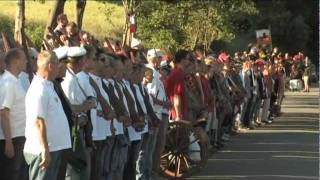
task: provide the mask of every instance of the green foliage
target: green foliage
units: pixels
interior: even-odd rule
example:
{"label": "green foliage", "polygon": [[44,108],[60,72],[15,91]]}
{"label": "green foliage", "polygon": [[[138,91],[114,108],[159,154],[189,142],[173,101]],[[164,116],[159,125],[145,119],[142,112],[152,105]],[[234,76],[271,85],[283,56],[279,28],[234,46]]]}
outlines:
{"label": "green foliage", "polygon": [[198,44],[203,44],[208,49],[211,42],[218,39],[229,41],[235,37],[235,35],[245,27],[241,27],[239,22],[239,26],[234,26],[240,21],[245,21],[249,17],[257,13],[254,3],[250,0],[241,0],[227,1],[223,0],[211,1],[197,1],[187,0],[185,1],[139,1],[137,10],[138,18],[138,36],[145,42],[147,47],[168,48],[176,49],[180,48],[189,49],[193,49]]}
{"label": "green foliage", "polygon": [[33,42],[36,49],[40,50],[41,49],[42,39],[43,41],[42,37],[44,36],[44,31],[43,31],[45,27],[43,24],[37,23],[31,22],[33,23],[27,23],[26,29],[25,31],[28,36]]}
{"label": "green foliage", "polygon": [[0,15],[0,32],[3,32],[10,33],[12,36],[13,32],[12,34],[14,27],[14,22],[9,17]]}

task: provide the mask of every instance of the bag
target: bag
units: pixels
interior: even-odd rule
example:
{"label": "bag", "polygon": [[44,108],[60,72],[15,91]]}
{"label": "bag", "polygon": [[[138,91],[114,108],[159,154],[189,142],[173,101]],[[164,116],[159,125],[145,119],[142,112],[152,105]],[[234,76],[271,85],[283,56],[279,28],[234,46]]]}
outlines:
{"label": "bag", "polygon": [[86,153],[84,147],[82,143],[81,137],[81,133],[78,128],[80,128],[75,126],[73,127],[72,128],[72,144],[73,142],[72,148],[72,152],[68,156],[67,160],[70,165],[77,171],[79,172],[83,171],[86,167],[87,166],[86,159]]}

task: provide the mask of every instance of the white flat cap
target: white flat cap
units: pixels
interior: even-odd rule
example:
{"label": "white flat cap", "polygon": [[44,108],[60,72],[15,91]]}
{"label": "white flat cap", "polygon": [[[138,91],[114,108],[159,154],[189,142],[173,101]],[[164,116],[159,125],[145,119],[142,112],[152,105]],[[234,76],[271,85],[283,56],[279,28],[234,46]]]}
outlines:
{"label": "white flat cap", "polygon": [[147,56],[148,58],[155,57],[160,57],[164,55],[164,53],[159,49],[150,49],[149,51],[148,49]]}
{"label": "white flat cap", "polygon": [[53,50],[56,54],[56,57],[57,55],[59,61],[65,58],[67,58],[68,50],[69,48],[66,46],[62,46]]}
{"label": "white flat cap", "polygon": [[70,57],[80,57],[85,55],[86,53],[86,52],[85,48],[81,47],[69,47],[68,49],[67,56]]}

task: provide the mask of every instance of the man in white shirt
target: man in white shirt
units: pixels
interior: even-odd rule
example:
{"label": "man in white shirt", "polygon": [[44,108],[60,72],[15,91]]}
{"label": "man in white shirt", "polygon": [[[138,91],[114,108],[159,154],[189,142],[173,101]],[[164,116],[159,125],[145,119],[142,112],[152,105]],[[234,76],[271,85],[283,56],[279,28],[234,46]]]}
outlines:
{"label": "man in white shirt", "polygon": [[68,162],[67,170],[66,179],[70,180],[77,179],[89,179],[90,175],[90,145],[86,139],[89,139],[89,143],[93,142],[92,141],[92,131],[85,131],[85,128],[89,126],[89,113],[91,109],[95,107],[95,103],[92,103],[91,100],[87,100],[88,94],[82,87],[76,74],[82,70],[84,61],[84,57],[86,53],[86,49],[79,47],[69,47],[67,54],[68,57],[67,62],[67,68],[66,75],[61,85],[64,92],[72,107],[73,111],[77,117],[76,121],[73,127],[74,132],[72,136],[74,143],[79,148],[73,147],[73,153],[70,154],[70,159],[79,161],[83,162],[84,166],[79,167],[78,164]]}
{"label": "man in white shirt", "polygon": [[24,149],[25,158],[29,166],[29,171],[30,179],[45,180],[55,180],[58,174],[61,158],[61,152],[65,149],[71,148],[71,141],[67,118],[65,114],[60,100],[54,89],[54,85],[51,81],[55,79],[58,74],[59,69],[58,66],[59,63],[57,57],[54,52],[44,51],[39,54],[37,64],[38,70],[30,86],[26,96],[25,107],[26,105],[26,127],[25,131],[26,141]]}
{"label": "man in white shirt", "polygon": [[25,178],[27,171],[26,164],[23,157],[23,148],[25,140],[24,134],[25,126],[25,107],[24,103],[26,91],[23,88],[18,79],[19,73],[25,69],[26,65],[26,58],[24,52],[20,49],[13,49],[6,53],[5,61],[6,65],[6,69],[2,76],[1,80],[0,109],[1,122],[0,127],[0,166],[4,173],[3,175],[4,179],[9,179],[16,180]]}
{"label": "man in white shirt", "polygon": [[157,128],[156,135],[156,147],[154,152],[153,161],[153,169],[156,173],[154,174],[157,174],[159,170],[160,161],[160,157],[162,152],[164,148],[166,137],[166,131],[168,127],[168,109],[170,109],[171,104],[168,100],[165,91],[163,83],[160,79],[161,75],[157,69],[158,69],[160,65],[161,57],[163,54],[160,50],[156,49],[150,49],[147,54],[148,65],[147,63],[146,66],[147,67],[153,70],[153,79],[151,83],[148,83],[146,87],[149,93],[153,99],[154,105],[154,110],[156,113],[157,117],[161,120],[159,128]]}

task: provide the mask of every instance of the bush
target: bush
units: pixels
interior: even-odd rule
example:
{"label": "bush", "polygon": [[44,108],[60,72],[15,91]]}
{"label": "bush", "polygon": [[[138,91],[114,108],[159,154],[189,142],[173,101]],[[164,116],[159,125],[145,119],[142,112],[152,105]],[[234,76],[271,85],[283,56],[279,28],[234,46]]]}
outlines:
{"label": "bush", "polygon": [[34,44],[35,48],[39,51],[41,48],[42,41],[44,36],[44,32],[45,26],[43,24],[32,22],[28,22],[30,23],[27,23],[26,29],[25,31],[27,35],[31,40]]}
{"label": "bush", "polygon": [[[26,27],[25,31],[27,35],[31,40],[33,42],[36,49],[39,50],[41,49],[42,39],[44,34],[44,30],[45,28],[43,24],[32,22],[28,22],[26,26]],[[9,37],[9,40],[11,44],[13,44],[14,36],[14,19],[7,16],[1,16],[0,14],[0,33],[2,32],[6,33],[7,37]]]}

